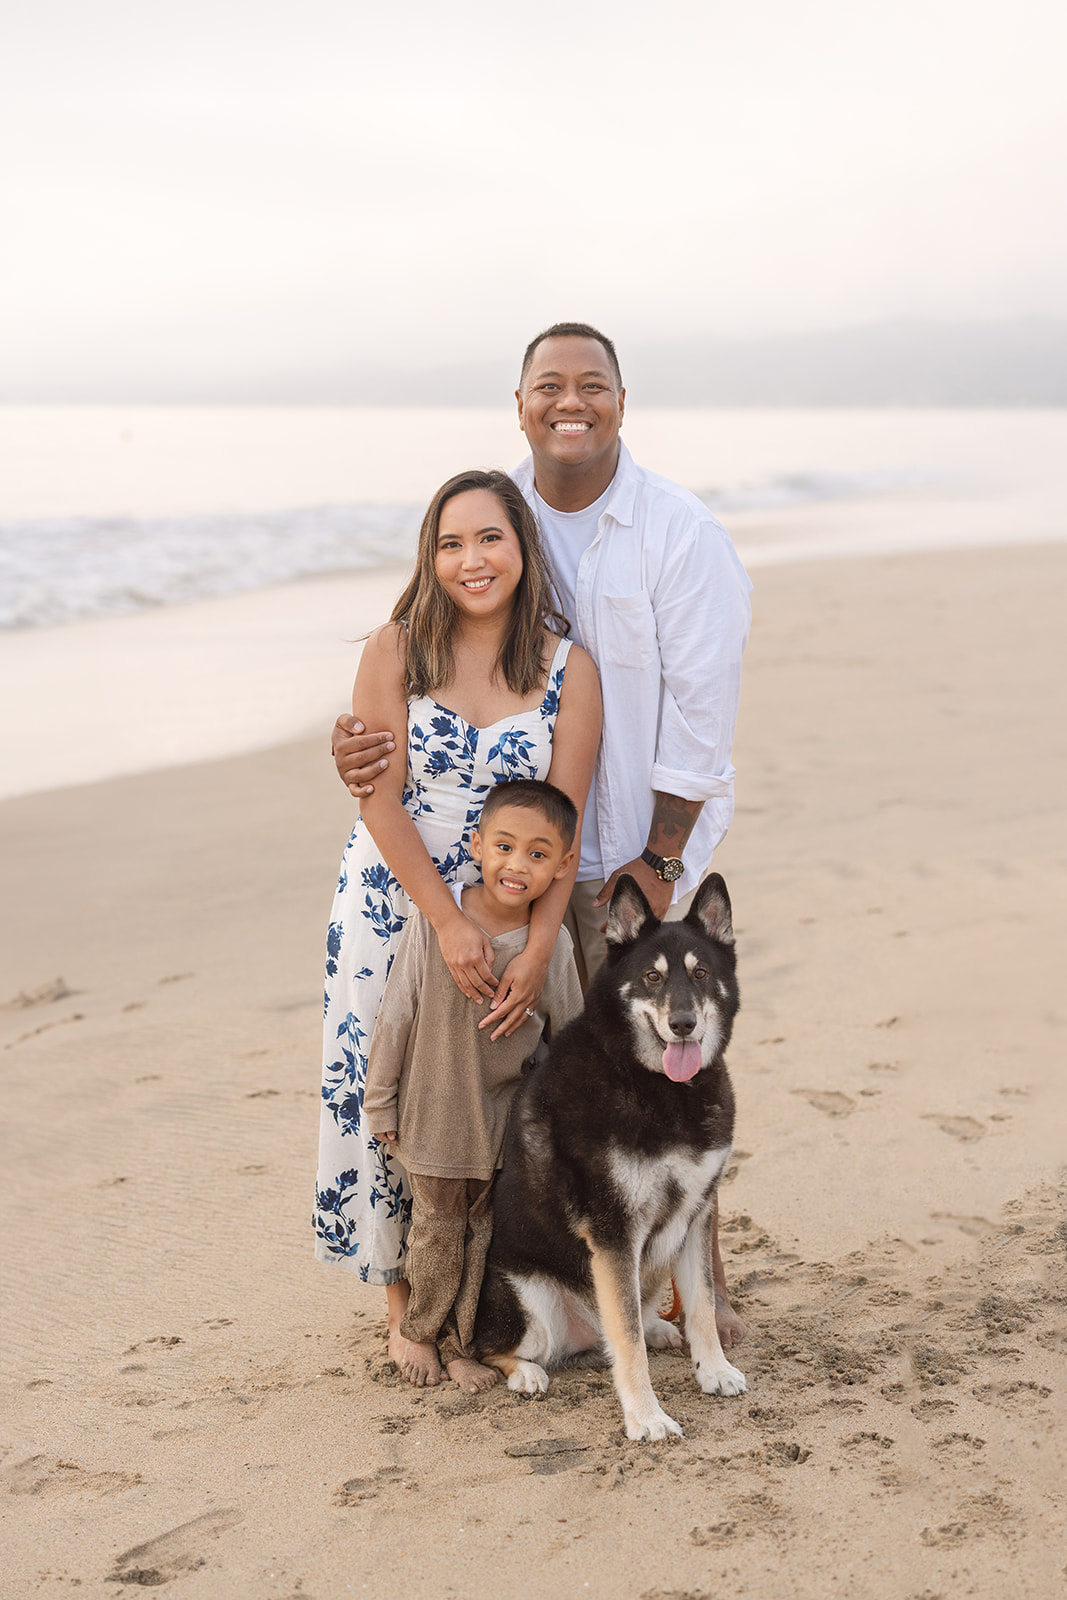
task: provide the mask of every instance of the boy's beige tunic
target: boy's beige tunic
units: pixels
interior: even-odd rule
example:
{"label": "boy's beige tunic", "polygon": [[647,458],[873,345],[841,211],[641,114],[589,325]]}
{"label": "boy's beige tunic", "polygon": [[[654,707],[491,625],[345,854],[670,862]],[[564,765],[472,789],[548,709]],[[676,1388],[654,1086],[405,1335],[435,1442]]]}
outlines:
{"label": "boy's beige tunic", "polygon": [[[479,1031],[488,1003],[478,1005],[460,993],[441,955],[437,938],[427,920],[414,907],[388,977],[370,1047],[362,1113],[373,1135],[398,1128],[397,1155],[410,1172],[434,1177],[490,1179],[500,1163],[510,1105],[521,1077],[522,1064],[535,1050],[547,1019],[556,1032],[583,1008],[569,934],[561,928],[535,1016],[508,1038],[490,1040],[491,1029]],[[527,945],[528,927],[492,938],[494,977]]]}

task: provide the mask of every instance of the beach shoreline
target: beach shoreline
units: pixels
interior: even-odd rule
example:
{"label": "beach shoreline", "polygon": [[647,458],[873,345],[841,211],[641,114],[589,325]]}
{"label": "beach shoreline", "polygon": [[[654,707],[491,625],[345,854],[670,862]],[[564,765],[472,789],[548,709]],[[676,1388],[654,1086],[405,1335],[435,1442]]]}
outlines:
{"label": "beach shoreline", "polygon": [[410,1599],[577,1594],[595,1600],[734,1592],[778,1596],[1051,1595],[1064,1566],[1065,1281],[1060,986],[1067,758],[1058,737],[1059,615],[1067,548],[1054,544],[770,565],[759,576],[737,742],[738,814],[716,858],[734,898],[743,1007],[728,1058],[739,1102],[737,1148],[723,1199],[725,1265],[750,1331],[737,1357],[750,1389],[739,1401],[701,1397],[682,1358],[654,1356],[653,1383],[687,1436],[673,1447],[627,1444],[608,1374],[582,1368],[555,1376],[547,1401],[410,1390],[387,1367],[380,1293],[313,1262],[309,1219],[317,1118],[322,945],[335,872],[354,809],[328,759],[327,733],[237,756],[23,795],[0,804],[5,986],[0,1032],[6,1099],[4,1480],[15,1522],[7,1568],[11,1596],[132,1594],[150,1571],[177,1596],[269,1600],[363,1592],[369,1552],[401,1547]]}
{"label": "beach shoreline", "polygon": [[[319,733],[325,738],[336,714],[350,708],[351,689],[366,631],[386,620],[410,573],[407,563],[306,578],[242,593],[54,627],[0,631],[0,718],[8,754],[0,776],[0,800],[59,787],[262,750]],[[878,498],[734,514],[729,522],[740,557],[758,584],[769,568],[971,550],[1021,550],[1060,545],[1067,540],[1067,521],[1055,496],[1015,494],[984,500],[926,489],[896,491]]]}

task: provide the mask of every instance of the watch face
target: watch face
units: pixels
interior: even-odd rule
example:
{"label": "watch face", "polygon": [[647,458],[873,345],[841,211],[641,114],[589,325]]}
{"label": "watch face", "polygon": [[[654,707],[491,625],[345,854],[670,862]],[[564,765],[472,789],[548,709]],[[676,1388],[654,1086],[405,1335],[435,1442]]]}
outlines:
{"label": "watch face", "polygon": [[681,877],[684,871],[684,862],[677,858],[665,858],[659,874],[664,882],[675,882]]}

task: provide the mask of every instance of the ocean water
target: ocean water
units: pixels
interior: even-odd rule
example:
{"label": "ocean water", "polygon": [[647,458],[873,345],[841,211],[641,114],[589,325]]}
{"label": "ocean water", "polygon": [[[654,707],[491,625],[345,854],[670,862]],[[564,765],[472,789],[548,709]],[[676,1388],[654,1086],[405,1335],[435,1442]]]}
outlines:
{"label": "ocean water", "polygon": [[[376,409],[45,408],[0,408],[0,631],[45,628],[238,594],[327,573],[358,571],[412,559],[423,509],[433,487],[462,463],[512,465],[523,444],[510,412]],[[899,500],[924,490],[985,506],[970,522],[974,541],[1052,535],[1066,505],[1067,413],[1060,411],[750,411],[628,412],[624,435],[638,459],[691,488],[719,515],[756,561],[820,554],[820,507],[826,507],[827,554],[849,546],[848,505],[855,504],[856,551],[871,547],[871,511],[881,501],[889,511],[878,519],[878,548],[922,543]],[[1037,492],[1045,496],[1040,514],[996,516],[991,505]],[[951,543],[967,542],[968,524],[957,518]],[[777,518],[793,546],[778,540]]]}
{"label": "ocean water", "polygon": [[356,571],[409,557],[414,552],[421,508],[385,506],[323,506],[257,513],[208,513],[163,517],[74,517],[0,522],[0,629],[44,627],[250,591],[301,578],[337,571]]}
{"label": "ocean water", "polygon": [[[0,629],[46,627],[244,592],[330,572],[352,572],[413,559],[424,507],[413,505],[325,505],[254,513],[202,513],[158,517],[78,516],[0,521]],[[732,512],[775,511],[831,500],[874,496],[936,480],[938,473],[916,469],[885,469],[865,472],[794,472],[735,489],[695,489],[716,514],[727,519]]]}
{"label": "ocean water", "polygon": [[[0,798],[225,757],[314,735],[324,751],[335,715],[349,704],[360,639],[389,614],[404,577],[423,508],[438,484],[464,465],[513,467],[523,444],[508,410],[101,408],[0,408]],[[628,411],[623,433],[636,459],[703,494],[725,522],[754,578],[768,564],[1067,539],[1067,411]]]}

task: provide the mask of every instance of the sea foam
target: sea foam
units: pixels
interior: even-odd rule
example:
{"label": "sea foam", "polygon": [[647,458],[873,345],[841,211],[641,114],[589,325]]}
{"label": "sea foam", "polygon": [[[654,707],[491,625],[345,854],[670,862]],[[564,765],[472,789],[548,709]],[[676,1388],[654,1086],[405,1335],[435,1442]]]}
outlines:
{"label": "sea foam", "polygon": [[[243,592],[335,571],[355,571],[414,559],[422,506],[356,504],[323,506],[244,514],[190,514],[162,517],[77,516],[0,522],[0,630],[53,626]],[[903,468],[842,474],[824,471],[794,472],[759,483],[698,491],[715,515],[785,508],[814,501],[876,495],[930,480],[935,474]]]}

